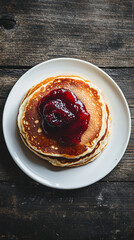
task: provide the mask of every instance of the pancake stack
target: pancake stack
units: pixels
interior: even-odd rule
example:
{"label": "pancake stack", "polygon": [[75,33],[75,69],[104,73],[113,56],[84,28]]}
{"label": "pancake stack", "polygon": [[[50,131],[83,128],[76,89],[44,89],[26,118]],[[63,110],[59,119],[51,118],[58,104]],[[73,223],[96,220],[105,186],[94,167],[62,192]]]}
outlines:
{"label": "pancake stack", "polygon": [[[110,118],[109,109],[102,96],[101,92],[94,84],[89,81],[77,76],[58,76],[48,78],[38,84],[34,86],[27,92],[22,101],[20,105],[19,112],[17,118],[17,124],[20,135],[25,144],[29,149],[40,157],[50,162],[52,165],[60,167],[71,167],[83,165],[88,163],[96,159],[108,143],[109,129]],[[44,134],[42,127],[42,120],[40,115],[38,111],[38,107],[39,101],[53,90],[60,88],[68,89],[73,92],[77,97],[85,106],[87,111],[90,115],[90,120],[86,131],[82,135],[80,143],[70,146],[65,145],[59,143],[56,139],[50,138]]]}

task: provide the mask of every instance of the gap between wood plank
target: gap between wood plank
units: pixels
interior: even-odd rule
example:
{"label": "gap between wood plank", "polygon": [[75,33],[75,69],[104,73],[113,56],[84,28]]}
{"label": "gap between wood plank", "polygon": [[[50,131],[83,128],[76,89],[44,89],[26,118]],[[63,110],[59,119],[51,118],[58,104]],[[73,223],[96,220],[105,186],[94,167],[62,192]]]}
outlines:
{"label": "gap between wood plank", "polygon": [[[89,186],[96,184],[97,183],[108,183],[106,184],[111,183],[134,183],[134,180],[130,181],[129,180],[127,181],[128,180],[124,181],[112,180],[106,181],[108,180],[101,180],[100,178],[100,180],[90,185]],[[0,180],[0,183],[7,183],[11,182],[11,184],[14,184],[14,181],[11,181],[11,179],[6,179],[8,180]],[[42,185],[44,184],[41,184],[35,181],[30,178],[32,180],[30,181],[29,179],[29,183],[40,185],[44,186]],[[22,181],[21,183],[20,181],[19,185],[23,185]],[[43,185],[47,187],[49,186]],[[89,187],[87,186],[85,186],[85,187]],[[84,188],[83,186],[82,188]],[[25,183],[24,184],[25,186]]]}
{"label": "gap between wood plank", "polygon": [[[35,66],[37,66],[35,65],[31,66],[23,65],[19,66],[9,65],[3,65],[5,66],[0,65],[0,69],[12,69],[10,70],[15,69],[29,69]],[[105,66],[107,67],[103,66],[105,67],[94,65],[102,69],[108,69],[106,68],[115,69],[133,69],[134,67],[134,66],[132,67],[133,66],[129,67],[120,67],[116,66],[118,67]],[[38,65],[39,64],[43,62],[41,62],[37,64]],[[47,59],[50,60],[52,59]],[[86,62],[88,62],[87,60]]]}

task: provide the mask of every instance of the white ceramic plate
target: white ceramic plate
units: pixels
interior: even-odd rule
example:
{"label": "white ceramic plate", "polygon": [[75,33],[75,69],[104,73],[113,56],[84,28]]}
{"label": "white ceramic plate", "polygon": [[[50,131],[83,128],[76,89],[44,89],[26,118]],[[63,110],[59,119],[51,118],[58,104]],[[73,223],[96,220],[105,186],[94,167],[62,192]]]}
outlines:
{"label": "white ceramic plate", "polygon": [[[12,157],[19,167],[30,177],[38,182],[51,187],[62,189],[71,189],[80,188],[94,183],[101,179],[109,173],[118,163],[122,157],[126,149],[129,140],[131,128],[131,121],[129,108],[125,98],[119,87],[117,85],[106,73],[94,65],[90,63],[81,60],[70,58],[59,58],[44,62],[34,67],[25,73],[17,82],[12,89],[7,99],[4,110],[3,117],[3,130],[6,143],[9,151]],[[107,146],[99,157],[94,161],[86,165],[79,167],[64,169],[51,166],[48,162],[39,158],[24,145],[17,132],[16,121],[19,105],[23,97],[29,88],[47,78],[51,76],[56,76],[61,74],[68,75],[78,75],[90,80],[103,91],[103,94],[110,108],[112,118],[111,131],[109,142]]]}

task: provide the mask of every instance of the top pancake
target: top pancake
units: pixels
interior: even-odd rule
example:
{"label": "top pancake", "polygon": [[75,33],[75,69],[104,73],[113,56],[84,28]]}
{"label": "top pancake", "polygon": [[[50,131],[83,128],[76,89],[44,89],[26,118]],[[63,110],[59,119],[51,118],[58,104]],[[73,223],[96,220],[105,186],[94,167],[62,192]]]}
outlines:
{"label": "top pancake", "polygon": [[[106,121],[107,115],[105,102],[104,101],[99,90],[92,84],[88,81],[76,76],[59,76],[61,77],[49,78],[31,88],[25,96],[21,104],[19,111],[17,124],[18,124],[19,131],[27,143],[30,147],[34,151],[47,156],[54,156],[68,158],[78,158],[92,152],[97,143],[101,138],[104,134],[106,129]],[[38,112],[37,107],[39,102],[41,98],[48,94],[51,90],[60,88],[70,89],[77,97],[77,98],[83,102],[87,110],[90,114],[90,119],[89,124],[87,129],[82,136],[80,143],[72,147],[60,145],[56,140],[48,138],[44,134],[42,130],[41,123],[41,118]]]}

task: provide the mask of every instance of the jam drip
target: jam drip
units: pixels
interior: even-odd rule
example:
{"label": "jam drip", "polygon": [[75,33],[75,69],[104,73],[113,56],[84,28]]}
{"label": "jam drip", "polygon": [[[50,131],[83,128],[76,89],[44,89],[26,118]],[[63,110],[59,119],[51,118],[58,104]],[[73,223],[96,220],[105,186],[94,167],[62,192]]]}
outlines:
{"label": "jam drip", "polygon": [[83,133],[84,133],[88,126],[90,115],[87,111],[84,104],[80,101],[72,91],[62,88],[58,89],[56,89],[49,92],[49,94],[43,97],[40,101],[38,105],[38,110],[40,115],[42,119],[42,127],[45,135],[51,138],[55,138],[59,142],[62,144],[70,145],[77,144],[81,141],[81,137]]}

